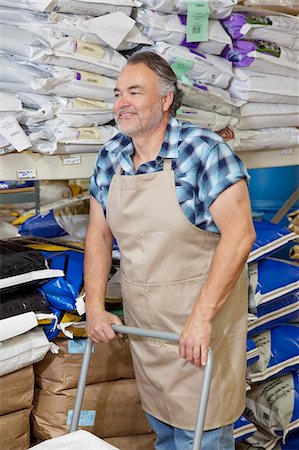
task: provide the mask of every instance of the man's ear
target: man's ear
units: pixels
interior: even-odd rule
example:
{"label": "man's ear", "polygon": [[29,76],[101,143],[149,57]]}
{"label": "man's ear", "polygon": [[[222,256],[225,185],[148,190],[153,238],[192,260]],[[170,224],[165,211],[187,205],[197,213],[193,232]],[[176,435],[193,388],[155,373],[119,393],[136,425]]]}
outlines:
{"label": "man's ear", "polygon": [[163,103],[163,110],[164,112],[168,112],[173,102],[174,98],[174,93],[170,92],[166,93],[168,94],[163,95],[162,99]]}

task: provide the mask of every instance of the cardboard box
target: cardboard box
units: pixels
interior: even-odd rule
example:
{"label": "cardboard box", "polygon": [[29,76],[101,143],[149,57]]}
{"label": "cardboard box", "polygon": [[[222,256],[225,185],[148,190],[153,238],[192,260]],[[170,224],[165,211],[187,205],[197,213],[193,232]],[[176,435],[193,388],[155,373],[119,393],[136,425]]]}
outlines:
{"label": "cardboard box", "polygon": [[106,438],[104,440],[118,448],[122,450],[154,450],[154,445],[156,438],[155,433],[146,434],[129,436],[118,437]]}
{"label": "cardboard box", "polygon": [[30,443],[30,409],[24,409],[19,411],[4,415],[0,417],[0,423],[1,449],[6,450],[28,450]]}
{"label": "cardboard box", "polygon": [[[151,431],[142,408],[138,391],[135,379],[128,379],[101,383],[87,386],[85,390],[85,394],[79,422],[79,428],[89,431],[101,438],[145,434]],[[59,436],[68,432],[69,430],[75,397],[76,393],[76,389],[69,389],[56,393],[36,388],[32,418],[34,436],[43,440]]]}
{"label": "cardboard box", "polygon": [[34,394],[34,375],[33,366],[31,365],[19,370],[0,377],[0,416],[24,409],[31,408]]}
{"label": "cardboard box", "polygon": [[[54,341],[59,348],[59,353],[54,355],[49,352],[43,360],[34,366],[37,386],[52,392],[57,392],[74,388],[77,386],[86,339],[67,339],[61,338]],[[128,338],[126,337],[107,344],[95,344],[91,359],[87,381],[87,385],[120,379],[125,379],[134,378],[134,374]]]}

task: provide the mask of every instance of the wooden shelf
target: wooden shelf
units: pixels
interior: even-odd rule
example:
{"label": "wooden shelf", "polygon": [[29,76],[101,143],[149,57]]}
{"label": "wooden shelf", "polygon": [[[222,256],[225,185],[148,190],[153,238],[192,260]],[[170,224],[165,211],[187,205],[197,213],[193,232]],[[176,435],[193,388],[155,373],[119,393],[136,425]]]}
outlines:
{"label": "wooden shelf", "polygon": [[[85,153],[66,155],[44,155],[28,151],[24,151],[19,153],[12,153],[0,156],[0,180],[32,179],[45,180],[84,179],[88,178],[92,175],[97,153]],[[276,167],[294,165],[299,164],[299,146],[292,149],[282,150],[249,151],[237,153],[244,162],[247,168],[257,168]],[[28,171],[28,176],[26,179],[26,173],[17,171]]]}

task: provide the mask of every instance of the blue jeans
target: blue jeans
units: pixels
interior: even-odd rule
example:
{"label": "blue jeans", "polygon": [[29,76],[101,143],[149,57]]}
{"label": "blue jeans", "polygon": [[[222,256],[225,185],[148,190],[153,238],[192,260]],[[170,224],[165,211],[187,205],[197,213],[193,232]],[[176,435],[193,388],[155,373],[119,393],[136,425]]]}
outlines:
{"label": "blue jeans", "polygon": [[[185,430],[173,427],[159,420],[147,413],[146,412],[147,419],[151,427],[157,435],[155,446],[155,450],[192,450],[194,431]],[[201,450],[235,450],[235,442],[233,436],[233,425],[227,425],[227,426],[204,432],[201,446]]]}

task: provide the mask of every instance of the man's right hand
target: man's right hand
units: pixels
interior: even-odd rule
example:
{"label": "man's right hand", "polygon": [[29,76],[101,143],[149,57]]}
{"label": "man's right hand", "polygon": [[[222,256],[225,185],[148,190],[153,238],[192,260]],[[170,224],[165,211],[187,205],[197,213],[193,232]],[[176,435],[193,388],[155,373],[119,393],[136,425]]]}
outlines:
{"label": "man's right hand", "polygon": [[122,321],[115,315],[104,310],[95,308],[88,312],[87,310],[86,315],[87,318],[86,323],[86,331],[89,338],[91,338],[94,343],[107,343],[116,339],[123,336],[120,334],[116,334],[112,328],[111,324],[123,325]]}

